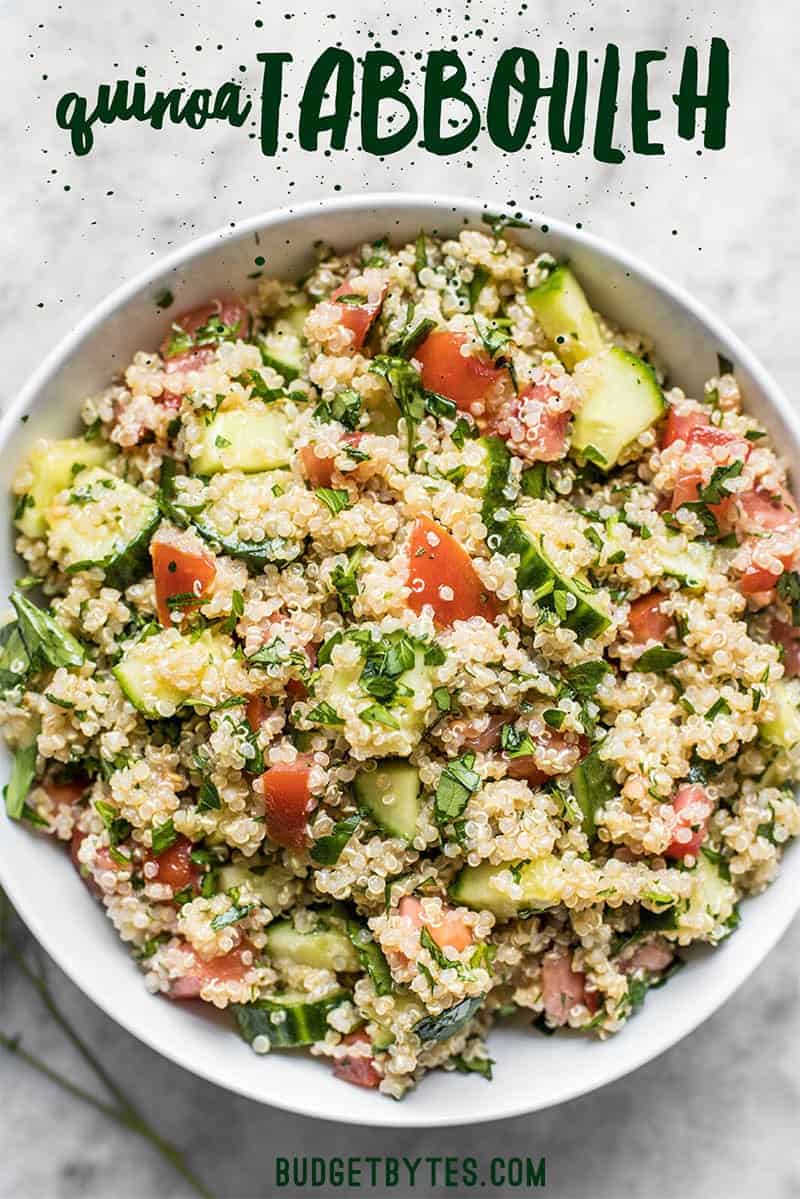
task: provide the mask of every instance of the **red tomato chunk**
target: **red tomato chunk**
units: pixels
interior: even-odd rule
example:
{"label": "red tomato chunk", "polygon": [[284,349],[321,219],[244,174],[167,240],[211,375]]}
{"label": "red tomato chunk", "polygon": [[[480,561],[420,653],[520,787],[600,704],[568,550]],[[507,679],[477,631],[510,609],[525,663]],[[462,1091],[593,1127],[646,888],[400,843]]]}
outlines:
{"label": "red tomato chunk", "polygon": [[448,398],[462,411],[470,411],[473,405],[483,400],[487,393],[502,376],[504,369],[495,367],[485,353],[463,355],[461,350],[468,340],[465,335],[439,330],[431,333],[413,355],[421,365],[421,379],[424,387]]}
{"label": "red tomato chunk", "polygon": [[673,800],[673,807],[676,817],[673,833],[673,838],[665,853],[668,858],[680,859],[688,855],[696,856],[707,835],[708,823],[713,807],[703,787],[698,784],[691,784],[680,787]]}
{"label": "red tomato chunk", "polygon": [[166,628],[173,627],[172,615],[173,609],[169,601],[175,597],[187,597],[185,605],[176,606],[178,611],[188,614],[198,606],[198,602],[208,597],[216,576],[216,565],[214,555],[207,551],[191,552],[166,539],[153,539],[150,548],[156,591],[157,609],[160,622]]}
{"label": "red tomato chunk", "polygon": [[307,822],[313,803],[309,787],[310,766],[308,755],[300,755],[294,763],[273,766],[261,776],[265,806],[266,827],[269,837],[277,844],[285,848],[301,850],[309,844]]}
{"label": "red tomato chunk", "polygon": [[441,626],[448,627],[458,620],[467,620],[475,616],[482,616],[491,621],[497,613],[493,598],[487,595],[467,553],[449,532],[426,517],[420,517],[413,528],[409,545],[409,562],[408,585],[410,589],[409,605],[418,615],[426,605],[432,606],[435,622]]}

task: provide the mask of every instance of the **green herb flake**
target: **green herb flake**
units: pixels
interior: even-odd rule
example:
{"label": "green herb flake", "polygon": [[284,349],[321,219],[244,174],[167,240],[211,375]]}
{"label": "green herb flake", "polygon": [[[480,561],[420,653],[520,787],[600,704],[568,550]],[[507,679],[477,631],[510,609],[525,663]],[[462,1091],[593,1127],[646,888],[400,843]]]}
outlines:
{"label": "green herb flake", "polygon": [[23,816],[27,798],[34,780],[37,751],[36,737],[30,745],[16,749],[14,753],[10,778],[3,791],[7,814],[10,819],[18,820]]}
{"label": "green herb flake", "polygon": [[348,491],[344,489],[336,489],[321,487],[314,490],[315,494],[318,499],[323,502],[333,516],[335,516],[342,511],[352,507]]}
{"label": "green herb flake", "polygon": [[178,836],[171,817],[166,822],[152,829],[152,851],[154,856],[159,856],[171,847],[176,841]]}
{"label": "green herb flake", "polygon": [[469,752],[448,764],[442,772],[435,792],[434,811],[435,818],[440,824],[457,819],[463,812],[470,798],[481,786],[481,776],[472,769],[475,761],[475,753]]}
{"label": "green herb flake", "polygon": [[684,660],[687,655],[679,651],[662,646],[653,646],[640,655],[636,662],[634,667],[637,671],[663,673]]}
{"label": "green herb flake", "polygon": [[330,834],[325,835],[316,841],[310,851],[310,855],[314,861],[321,865],[334,865],[338,860],[342,851],[357,829],[361,821],[361,817],[357,813],[335,824]]}
{"label": "green herb flake", "polygon": [[340,725],[344,724],[344,720],[340,717],[330,703],[323,701],[312,709],[306,714],[306,721],[310,723],[331,726]]}

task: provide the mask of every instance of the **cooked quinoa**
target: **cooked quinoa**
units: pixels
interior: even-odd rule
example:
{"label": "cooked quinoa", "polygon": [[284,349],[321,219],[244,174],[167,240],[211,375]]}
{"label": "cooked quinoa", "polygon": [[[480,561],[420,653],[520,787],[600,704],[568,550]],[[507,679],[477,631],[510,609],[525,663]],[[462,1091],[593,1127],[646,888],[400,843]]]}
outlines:
{"label": "cooked quinoa", "polygon": [[769,884],[800,821],[794,790],[800,758],[800,522],[782,464],[764,431],[744,410],[734,366],[723,362],[700,396],[689,397],[664,377],[648,341],[594,313],[570,268],[522,249],[500,228],[391,248],[385,240],[339,255],[323,247],[316,267],[299,283],[264,278],[250,297],[218,299],[172,320],[159,350],[142,350],[108,389],[82,402],[83,434],[33,445],[13,485],[17,549],[26,566],[1,633],[2,726],[16,756],[5,799],[9,817],[60,839],[162,1001],[197,998],[224,1010],[257,1054],[305,1044],[343,1079],[399,1098],[432,1067],[492,1075],[486,1037],[494,1020],[515,1016],[536,1035],[566,1026],[603,1038],[620,1030],[651,988],[667,981],[690,944],[720,945],[739,925],[739,901]]}

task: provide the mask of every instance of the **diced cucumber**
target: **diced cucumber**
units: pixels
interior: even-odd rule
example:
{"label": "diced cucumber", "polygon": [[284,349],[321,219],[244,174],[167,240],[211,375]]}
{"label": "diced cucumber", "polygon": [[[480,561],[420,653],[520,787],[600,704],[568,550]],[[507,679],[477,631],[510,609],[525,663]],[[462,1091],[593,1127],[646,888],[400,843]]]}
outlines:
{"label": "diced cucumber", "polygon": [[[737,900],[735,888],[723,875],[718,864],[710,860],[701,849],[698,855],[696,866],[689,873],[692,879],[692,889],[688,903],[678,915],[676,929],[678,933],[685,932],[695,933],[692,917],[709,916],[717,926],[724,925],[731,920],[734,915]],[[722,936],[717,936],[710,939],[721,940]]]}
{"label": "diced cucumber", "polygon": [[271,330],[260,338],[259,345],[263,362],[280,374],[287,383],[293,381],[302,373],[304,365],[304,356],[301,337],[292,321],[281,319],[275,322]]}
{"label": "diced cucumber", "polygon": [[595,831],[595,814],[598,809],[617,794],[617,790],[611,764],[601,759],[596,748],[574,768],[570,777],[573,792],[583,815],[582,829],[591,838]]}
{"label": "diced cucumber", "polygon": [[207,476],[223,471],[237,470],[250,474],[289,466],[291,455],[285,411],[277,404],[225,410],[218,413],[205,429],[200,443],[202,452],[191,461],[193,474]]}
{"label": "diced cucumber", "polygon": [[309,932],[298,932],[290,920],[282,920],[272,924],[266,929],[267,951],[270,957],[277,961],[285,960],[294,964],[319,969],[350,973],[360,972],[361,967],[360,958],[345,929],[332,926],[320,926]]}
{"label": "diced cucumber", "polygon": [[575,417],[572,435],[572,450],[587,457],[607,471],[614,466],[624,449],[662,416],[665,410],[664,397],[652,368],[641,359],[617,346],[603,353],[584,360],[575,373],[583,394],[583,402]]}
{"label": "diced cucumber", "polygon": [[476,867],[464,866],[449,887],[449,895],[457,902],[474,910],[489,910],[500,921],[507,920],[526,912],[543,910],[556,905],[560,902],[563,884],[563,872],[559,859],[550,854],[513,868],[512,873],[522,889],[522,896],[515,900],[497,885],[496,877],[511,866],[500,866],[484,863]]}
{"label": "diced cucumber", "polygon": [[[580,640],[597,637],[609,627],[610,619],[593,601],[594,592],[591,586],[578,577],[568,577],[558,571],[545,552],[533,513],[525,502],[519,505],[503,539],[503,553],[518,553],[520,561],[517,571],[517,580],[520,591],[529,590],[534,592],[539,605],[558,614],[562,623],[575,631]],[[569,599],[559,599],[558,592]]]}
{"label": "diced cucumber", "polygon": [[479,444],[484,451],[487,478],[482,497],[481,517],[490,537],[504,531],[506,522],[498,522],[495,515],[499,509],[509,511],[516,496],[508,495],[511,488],[510,477],[511,456],[507,444],[501,438],[494,436],[480,438]]}
{"label": "diced cucumber", "polygon": [[[424,1017],[426,1010],[421,1000],[415,994],[403,989],[393,991],[393,1007],[390,1019],[398,1015],[405,1015],[411,1011],[416,1018],[414,1024]],[[396,1037],[391,1025],[383,1025],[377,1019],[378,1030],[374,1035],[372,1041],[373,1048],[377,1051],[384,1051],[395,1042]]]}
{"label": "diced cucumber", "polygon": [[282,903],[281,895],[286,889],[287,884],[293,880],[291,873],[280,866],[275,865],[264,867],[251,868],[242,864],[229,864],[220,868],[217,875],[220,890],[225,891],[246,885],[274,915],[293,904],[293,897],[286,903]]}
{"label": "diced cucumber", "polygon": [[20,514],[14,520],[23,535],[33,538],[43,537],[48,527],[47,511],[58,493],[70,485],[78,474],[89,468],[104,465],[112,455],[111,447],[102,441],[90,442],[80,438],[41,442],[31,451],[26,466],[34,478],[25,497],[20,497],[17,507]]}
{"label": "diced cucumber", "polygon": [[79,472],[71,486],[60,493],[47,510],[46,518],[49,525],[48,544],[50,552],[69,574],[98,566],[104,571],[107,583],[122,590],[143,573],[147,563],[150,540],[160,520],[160,512],[155,500],[103,468],[96,467]]}
{"label": "diced cucumber", "polygon": [[242,1037],[250,1044],[258,1037],[265,1037],[273,1047],[294,1047],[312,1044],[323,1039],[328,1031],[327,1016],[331,1010],[349,998],[349,992],[339,989],[321,1000],[311,1001],[305,993],[289,991],[245,1005],[236,1004],[232,1006]]}
{"label": "diced cucumber", "polygon": [[772,707],[774,714],[760,725],[761,737],[770,744],[789,750],[800,742],[800,679],[781,679],[771,686],[768,701]]}
{"label": "diced cucumber", "polygon": [[304,327],[306,319],[311,309],[310,304],[303,302],[299,302],[292,304],[290,308],[283,310],[281,314],[281,322],[302,341],[304,340]]}
{"label": "diced cucumber", "polygon": [[664,575],[678,579],[682,586],[690,590],[700,591],[704,589],[713,565],[714,555],[714,548],[709,542],[702,540],[690,541],[685,548],[672,548],[669,542],[681,543],[681,538],[677,536],[669,539],[665,548],[659,555]]}
{"label": "diced cucumber", "polygon": [[597,321],[580,284],[568,266],[560,265],[550,273],[543,283],[527,291],[527,303],[535,314],[553,348],[568,369],[572,369],[576,363],[603,350],[604,345]]}
{"label": "diced cucumber", "polygon": [[219,668],[233,656],[234,649],[231,640],[207,630],[197,637],[183,636],[172,628],[137,642],[125,652],[121,660],[113,669],[113,673],[126,696],[134,706],[146,716],[156,719],[167,714],[160,709],[166,704],[176,709],[185,706],[203,706],[201,697],[194,688],[182,689],[172,681],[175,659],[190,650],[200,653],[201,670],[207,665]]}
{"label": "diced cucumber", "polygon": [[384,1052],[395,1042],[395,1034],[389,1027],[379,1026],[372,1038],[371,1044],[374,1052]]}
{"label": "diced cucumber", "polygon": [[[386,709],[384,713],[376,713],[376,700],[366,693],[359,700],[359,681],[363,667],[361,660],[350,667],[336,669],[331,682],[318,681],[315,685],[315,698],[330,704],[344,724],[336,727],[349,741],[351,732],[355,741],[361,740],[363,713],[381,727],[384,747],[388,754],[398,757],[407,757],[417,745],[424,731],[426,715],[432,693],[431,673],[424,660],[424,651],[417,647],[413,666],[401,674],[398,681],[409,694],[398,694],[390,704],[377,706]],[[358,702],[353,710],[354,696]]]}
{"label": "diced cucumber", "polygon": [[376,763],[375,769],[359,771],[353,782],[353,790],[359,806],[369,814],[378,827],[389,834],[411,842],[416,834],[421,810],[420,783],[417,769],[406,761],[385,759]]}

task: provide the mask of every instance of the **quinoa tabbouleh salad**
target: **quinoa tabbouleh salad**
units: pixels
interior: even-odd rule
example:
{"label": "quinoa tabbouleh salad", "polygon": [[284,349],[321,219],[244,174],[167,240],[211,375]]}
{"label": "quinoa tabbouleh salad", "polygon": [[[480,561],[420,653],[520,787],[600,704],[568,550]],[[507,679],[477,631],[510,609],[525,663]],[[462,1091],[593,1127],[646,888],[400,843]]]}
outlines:
{"label": "quinoa tabbouleh salad", "polygon": [[800,769],[800,518],[769,438],[745,411],[731,363],[694,398],[667,384],[646,340],[594,314],[570,266],[521,249],[500,224],[392,249],[384,240],[340,255],[320,246],[317,266],[298,284],[262,278],[251,297],[222,297],[168,320],[160,349],[141,351],[110,388],[83,401],[83,435],[34,445],[15,478],[14,518],[27,573],[13,594],[0,657],[4,731],[15,753],[7,813],[67,843],[76,869],[138,961],[151,993],[227,1007],[255,1052],[307,1045],[343,1080],[398,1098],[433,1067],[492,1076],[485,1036],[494,1020],[521,1013],[542,1033],[562,1026],[607,1037],[680,965],[684,946],[722,943],[739,923],[739,899],[768,885],[800,820],[792,785]]}

